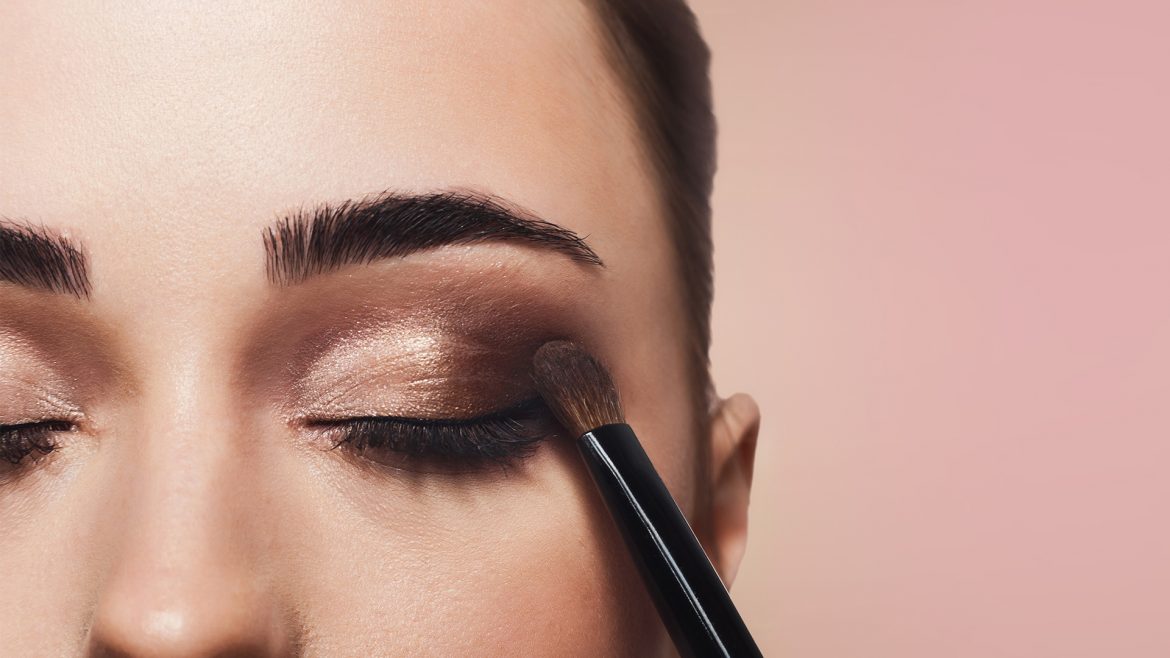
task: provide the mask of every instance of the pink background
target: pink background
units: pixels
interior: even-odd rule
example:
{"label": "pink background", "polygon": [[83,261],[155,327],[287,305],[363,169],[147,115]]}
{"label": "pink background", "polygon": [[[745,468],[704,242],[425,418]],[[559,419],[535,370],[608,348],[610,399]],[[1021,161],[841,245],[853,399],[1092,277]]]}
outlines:
{"label": "pink background", "polygon": [[751,391],[764,410],[747,558],[732,591],[767,655],[831,657],[1170,656],[1170,204],[1170,5],[1164,2],[896,1],[891,2],[698,0],[693,4],[715,53],[714,74],[722,136],[716,199],[715,377],[722,393]]}

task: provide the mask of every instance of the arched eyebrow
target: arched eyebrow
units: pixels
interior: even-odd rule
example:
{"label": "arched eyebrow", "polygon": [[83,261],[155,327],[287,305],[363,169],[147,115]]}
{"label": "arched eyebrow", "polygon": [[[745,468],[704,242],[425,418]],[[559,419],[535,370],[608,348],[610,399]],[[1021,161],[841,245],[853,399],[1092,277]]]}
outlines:
{"label": "arched eyebrow", "polygon": [[87,300],[91,291],[86,257],[81,248],[65,237],[54,233],[42,226],[0,218],[0,281],[35,289],[70,295]]}
{"label": "arched eyebrow", "polygon": [[575,232],[535,216],[530,212],[496,197],[467,192],[443,192],[418,195],[384,192],[376,196],[334,204],[322,204],[308,211],[301,210],[281,219],[264,233],[268,278],[273,284],[285,286],[300,283],[311,277],[350,265],[367,264],[445,245],[474,243],[496,240],[519,241],[560,253],[576,261],[600,267],[604,266],[596,252]]}

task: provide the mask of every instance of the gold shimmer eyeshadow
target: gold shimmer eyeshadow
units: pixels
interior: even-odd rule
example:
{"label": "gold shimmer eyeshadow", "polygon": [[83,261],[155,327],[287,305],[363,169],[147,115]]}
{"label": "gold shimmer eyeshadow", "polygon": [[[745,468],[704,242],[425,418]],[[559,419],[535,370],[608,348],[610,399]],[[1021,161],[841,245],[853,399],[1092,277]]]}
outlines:
{"label": "gold shimmer eyeshadow", "polygon": [[81,417],[81,410],[65,398],[72,388],[68,381],[49,365],[27,341],[8,333],[0,332],[0,425],[12,425],[50,418],[74,419]]}
{"label": "gold shimmer eyeshadow", "polygon": [[450,322],[427,320],[425,316],[371,326],[357,331],[331,335],[293,384],[289,410],[296,419],[322,419],[369,416],[397,416],[419,418],[468,418],[499,409],[534,394],[529,374],[530,358],[545,337],[545,332],[515,325],[491,329],[473,322]]}
{"label": "gold shimmer eyeshadow", "polygon": [[566,294],[591,279],[558,261],[548,264],[518,251],[516,258],[500,261],[499,249],[470,248],[449,253],[421,255],[379,267],[361,268],[323,276],[296,287],[276,290],[250,340],[239,369],[246,388],[261,387],[285,422],[298,425],[363,417],[397,417],[431,420],[472,419],[536,397],[530,374],[532,357],[538,347],[552,338],[576,338],[589,329],[581,317],[594,299],[589,286],[577,295]]}

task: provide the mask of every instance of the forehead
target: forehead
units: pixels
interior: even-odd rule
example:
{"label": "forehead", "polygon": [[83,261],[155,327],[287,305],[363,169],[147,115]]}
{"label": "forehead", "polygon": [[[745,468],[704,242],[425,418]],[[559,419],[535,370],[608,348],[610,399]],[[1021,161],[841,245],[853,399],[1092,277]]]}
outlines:
{"label": "forehead", "polygon": [[171,244],[179,227],[186,247],[206,241],[223,250],[225,236],[248,237],[248,258],[255,258],[259,227],[290,206],[393,189],[470,187],[498,194],[604,243],[616,235],[659,241],[662,228],[645,219],[656,215],[654,197],[625,103],[586,6],[576,2],[513,1],[481,3],[421,2],[321,3],[120,3],[8,3],[0,12],[0,117],[0,213],[76,230],[92,249],[95,273],[102,279],[101,243],[124,239],[132,232],[149,260],[151,244]]}

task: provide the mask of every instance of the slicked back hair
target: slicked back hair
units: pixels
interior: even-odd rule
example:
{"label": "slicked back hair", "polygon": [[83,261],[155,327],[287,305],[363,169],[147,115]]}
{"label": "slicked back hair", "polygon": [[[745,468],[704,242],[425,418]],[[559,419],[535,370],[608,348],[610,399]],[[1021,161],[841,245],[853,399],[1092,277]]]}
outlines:
{"label": "slicked back hair", "polygon": [[686,314],[690,378],[696,435],[700,438],[695,475],[698,495],[698,523],[704,525],[709,505],[709,457],[705,439],[707,412],[716,398],[709,372],[710,318],[713,295],[713,254],[710,201],[716,164],[716,130],[709,73],[710,54],[694,15],[684,0],[585,0],[598,17],[608,57],[621,79],[657,179],[669,235],[676,255],[677,279],[681,284]]}
{"label": "slicked back hair", "polygon": [[657,177],[684,297],[689,327],[689,350],[696,402],[704,412],[714,398],[709,376],[710,314],[713,295],[713,277],[710,198],[716,162],[716,130],[709,73],[710,52],[700,33],[695,16],[684,0],[585,0],[596,13],[607,43],[606,50],[623,83]]}

